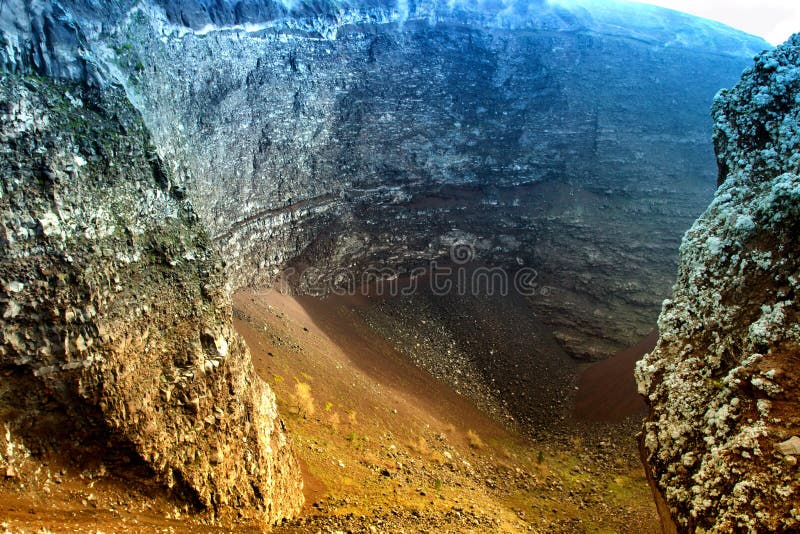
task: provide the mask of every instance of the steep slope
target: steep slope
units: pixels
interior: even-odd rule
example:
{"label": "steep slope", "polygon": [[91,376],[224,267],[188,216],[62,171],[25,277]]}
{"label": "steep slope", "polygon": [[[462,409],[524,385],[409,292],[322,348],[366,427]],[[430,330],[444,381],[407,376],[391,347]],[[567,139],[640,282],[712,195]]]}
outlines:
{"label": "steep slope", "polygon": [[552,289],[553,299],[534,299],[533,305],[568,353],[583,358],[605,357],[647,336],[673,280],[678,239],[711,197],[715,177],[706,110],[718,88],[732,83],[750,58],[768,44],[717,24],[662,9],[619,2],[461,2],[204,2],[105,2],[102,8],[75,0],[58,4],[7,2],[2,13],[6,47],[0,52],[7,69],[86,79],[94,83],[122,82],[153,133],[157,148],[230,264],[235,286],[269,283],[286,266],[313,268],[328,290],[339,268],[352,269],[356,277],[369,264],[403,271],[446,253],[452,242],[469,241],[485,262],[517,270],[521,264],[538,272],[538,284]]}
{"label": "steep slope", "polygon": [[800,272],[800,127],[800,36],[796,36],[785,45],[759,56],[734,89],[722,93],[714,103],[715,139],[722,183],[712,204],[683,239],[678,283],[659,320],[661,338],[656,348],[636,369],[640,392],[648,396],[651,410],[643,438],[643,452],[653,478],[680,531],[735,532],[795,532],[800,528],[799,479],[797,475],[800,435],[798,288]]}
{"label": "steep slope", "polygon": [[[242,290],[234,295],[235,326],[251,347],[256,370],[275,388],[281,412],[287,414],[286,423],[310,479],[307,516],[281,526],[279,532],[371,531],[370,526],[382,532],[544,532],[573,533],[616,531],[654,532],[659,522],[633,440],[624,444],[609,444],[607,433],[536,433],[534,438],[524,438],[477,409],[469,400],[413,364],[383,332],[395,338],[411,326],[402,318],[387,316],[382,298],[331,296],[325,299],[280,294],[275,291]],[[439,350],[434,338],[422,336],[416,339],[417,350]],[[394,328],[373,328],[393,322]]]}
{"label": "steep slope", "polygon": [[3,310],[0,322],[0,422],[4,429],[0,459],[6,476],[24,478],[30,452],[43,459],[81,466],[103,464],[149,479],[153,477],[194,506],[273,521],[292,516],[302,503],[300,471],[282,431],[272,391],[255,375],[245,343],[230,329],[231,310],[222,263],[189,205],[168,188],[169,175],[156,154],[141,118],[120,89],[92,90],[79,85],[5,75],[0,78],[0,167],[4,176],[0,206],[0,300]]}

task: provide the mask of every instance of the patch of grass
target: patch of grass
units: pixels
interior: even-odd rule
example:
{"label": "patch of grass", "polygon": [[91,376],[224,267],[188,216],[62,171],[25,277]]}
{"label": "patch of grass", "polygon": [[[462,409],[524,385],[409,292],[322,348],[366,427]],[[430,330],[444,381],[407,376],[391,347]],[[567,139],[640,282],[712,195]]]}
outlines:
{"label": "patch of grass", "polygon": [[354,431],[352,431],[344,438],[356,449],[360,449],[369,441],[367,436],[360,435]]}
{"label": "patch of grass", "polygon": [[332,429],[334,433],[338,432],[339,427],[340,423],[340,418],[338,412],[329,413],[328,419],[328,423]]}
{"label": "patch of grass", "polygon": [[315,412],[314,400],[311,391],[311,386],[307,383],[296,379],[294,398],[298,408],[299,414],[306,418],[313,416]]}
{"label": "patch of grass", "polygon": [[406,443],[408,449],[422,458],[434,464],[443,465],[446,461],[444,456],[434,448],[430,446],[425,438],[420,436],[417,440]]}
{"label": "patch of grass", "polygon": [[470,429],[466,434],[468,442],[470,447],[474,449],[481,449],[485,447],[485,444],[478,434],[474,431]]}
{"label": "patch of grass", "polygon": [[133,46],[131,42],[124,42],[125,43],[111,45],[113,46],[111,47],[117,55],[123,55],[129,53],[133,50]]}
{"label": "patch of grass", "polygon": [[426,456],[430,454],[431,450],[426,441],[424,437],[420,437],[415,441],[408,443],[408,448],[412,451],[416,453],[421,456]]}

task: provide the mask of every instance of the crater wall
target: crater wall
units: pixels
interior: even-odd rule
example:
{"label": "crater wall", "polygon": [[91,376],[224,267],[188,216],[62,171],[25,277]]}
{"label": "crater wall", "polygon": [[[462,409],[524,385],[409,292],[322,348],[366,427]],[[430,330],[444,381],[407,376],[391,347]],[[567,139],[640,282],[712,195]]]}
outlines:
{"label": "crater wall", "polygon": [[485,263],[534,269],[548,296],[531,301],[567,351],[579,358],[602,358],[648,335],[673,282],[679,238],[709,201],[717,182],[707,110],[717,89],[732,83],[764,42],[721,25],[656,8],[622,3],[574,3],[568,8],[546,2],[514,5],[510,11],[469,4],[413,3],[406,11],[393,4],[352,3],[339,5],[202,2],[116,4],[98,13],[75,1],[63,4],[64,17],[54,12],[51,26],[72,25],[79,52],[74,62],[58,60],[73,43],[55,34],[45,47],[20,29],[6,38],[11,51],[38,50],[51,61],[27,61],[23,53],[8,53],[7,65],[22,69],[45,65],[52,75],[83,76],[98,83],[122,83],[152,132],[160,155],[172,171],[173,187],[187,195],[227,262],[234,286],[268,284],[286,267],[314,268],[324,275],[345,268],[357,273],[370,265],[405,270],[443,255],[454,242],[468,241]]}

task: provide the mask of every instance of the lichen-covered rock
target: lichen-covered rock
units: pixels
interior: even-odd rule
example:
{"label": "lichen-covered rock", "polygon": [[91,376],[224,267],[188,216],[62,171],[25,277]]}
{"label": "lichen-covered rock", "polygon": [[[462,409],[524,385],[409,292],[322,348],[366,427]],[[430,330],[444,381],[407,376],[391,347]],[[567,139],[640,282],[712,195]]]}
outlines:
{"label": "lichen-covered rock", "polygon": [[129,462],[140,466],[192,503],[221,513],[234,508],[244,514],[274,521],[295,514],[302,501],[300,472],[280,424],[272,391],[255,375],[247,348],[230,327],[231,312],[223,265],[188,203],[173,189],[140,117],[120,89],[97,90],[71,84],[5,75],[0,78],[0,170],[3,176],[0,216],[0,415],[9,443],[20,440],[32,454],[50,453],[79,461]]}
{"label": "lichen-covered rock", "polygon": [[686,235],[681,248],[681,266],[673,297],[665,302],[659,322],[661,337],[656,349],[637,365],[637,379],[641,393],[647,396],[652,410],[643,431],[643,453],[650,474],[680,531],[733,532],[797,532],[800,528],[800,472],[786,445],[800,430],[800,239],[800,34],[781,47],[760,55],[735,89],[721,92],[713,106],[721,185],[711,206]]}

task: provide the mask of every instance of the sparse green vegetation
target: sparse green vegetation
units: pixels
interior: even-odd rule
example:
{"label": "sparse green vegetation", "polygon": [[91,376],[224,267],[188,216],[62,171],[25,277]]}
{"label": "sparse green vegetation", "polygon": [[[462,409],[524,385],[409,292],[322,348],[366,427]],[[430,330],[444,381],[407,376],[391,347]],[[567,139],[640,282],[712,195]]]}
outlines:
{"label": "sparse green vegetation", "polygon": [[482,449],[485,445],[483,441],[480,437],[476,432],[472,430],[468,430],[466,434],[468,441],[470,447],[474,449]]}
{"label": "sparse green vegetation", "polygon": [[[623,468],[612,467],[610,460],[593,461],[592,454],[580,440],[567,439],[559,445],[570,452],[555,452],[551,443],[534,445],[520,437],[479,426],[455,426],[452,421],[427,419],[422,405],[410,406],[395,395],[382,395],[383,387],[371,381],[361,390],[363,377],[353,367],[330,365],[332,371],[314,379],[303,371],[316,368],[338,348],[329,344],[314,346],[299,333],[307,320],[294,318],[288,310],[279,311],[274,301],[263,306],[263,317],[248,306],[238,315],[251,324],[264,353],[283,354],[275,344],[285,348],[297,343],[303,348],[285,357],[257,359],[270,365],[269,372],[298,378],[275,386],[281,410],[295,414],[287,423],[298,453],[325,486],[325,498],[318,498],[332,514],[370,517],[376,509],[401,515],[415,511],[423,518],[438,518],[467,501],[482,511],[480,527],[499,532],[526,531],[526,525],[549,525],[552,532],[562,531],[566,521],[579,520],[587,532],[622,531],[621,510],[638,517],[652,510],[648,485],[627,476]],[[315,417],[302,417],[299,398],[321,398]],[[349,393],[344,407],[338,403],[342,390]],[[612,489],[609,476],[624,479]],[[598,513],[598,502],[610,505]]]}
{"label": "sparse green vegetation", "polygon": [[305,418],[313,416],[315,412],[314,400],[311,391],[311,387],[308,383],[299,381],[301,380],[295,378],[295,387],[294,396],[299,414]]}

